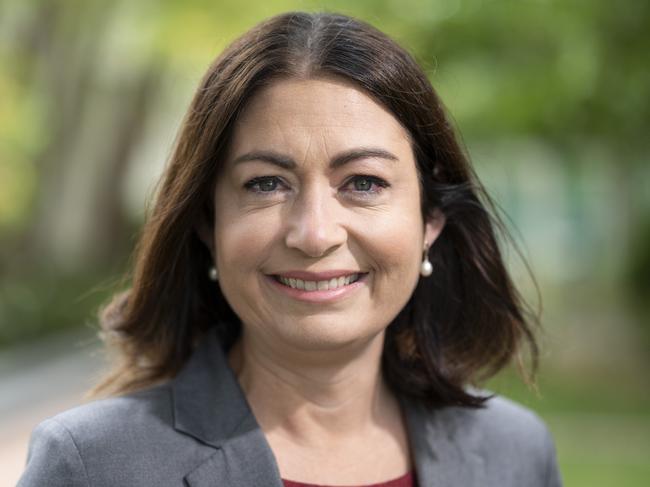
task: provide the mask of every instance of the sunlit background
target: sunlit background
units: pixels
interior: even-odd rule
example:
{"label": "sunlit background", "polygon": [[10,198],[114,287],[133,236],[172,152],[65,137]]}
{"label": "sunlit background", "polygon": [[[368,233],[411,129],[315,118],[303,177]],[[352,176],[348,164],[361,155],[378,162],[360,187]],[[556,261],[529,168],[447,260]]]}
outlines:
{"label": "sunlit background", "polygon": [[[650,163],[650,2],[635,0],[503,0],[245,1],[239,0],[77,1],[0,0],[0,414],[0,485],[14,485],[24,463],[29,432],[38,421],[78,402],[104,363],[95,334],[97,306],[116,289],[143,219],[145,205],[168,155],[184,111],[206,66],[231,40],[263,18],[288,10],[336,10],[369,21],[409,49],[424,67],[456,122],[480,177],[504,211],[541,287],[544,331],[538,394],[524,387],[511,372],[489,385],[536,410],[548,423],[556,439],[560,466],[567,486],[643,486],[650,477]],[[512,270],[534,303],[532,284],[515,259]]]}

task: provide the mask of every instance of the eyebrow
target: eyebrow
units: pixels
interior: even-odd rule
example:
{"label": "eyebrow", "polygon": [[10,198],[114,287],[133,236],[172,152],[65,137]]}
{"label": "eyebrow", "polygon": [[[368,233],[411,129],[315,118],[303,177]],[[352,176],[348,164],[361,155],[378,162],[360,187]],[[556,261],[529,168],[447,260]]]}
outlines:
{"label": "eyebrow", "polygon": [[[355,148],[338,154],[330,161],[329,167],[334,169],[356,160],[368,158],[377,158],[392,161],[397,161],[398,157],[386,150],[379,148]],[[297,165],[295,161],[290,157],[274,151],[269,151],[264,150],[260,151],[254,151],[238,156],[233,162],[233,166],[243,162],[254,161],[262,161],[270,163],[285,169],[294,169]]]}

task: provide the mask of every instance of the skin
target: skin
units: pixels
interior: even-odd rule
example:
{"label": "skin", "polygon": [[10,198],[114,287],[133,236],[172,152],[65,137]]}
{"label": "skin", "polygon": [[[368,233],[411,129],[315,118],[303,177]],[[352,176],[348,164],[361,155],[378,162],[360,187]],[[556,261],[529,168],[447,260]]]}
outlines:
{"label": "skin", "polygon": [[[276,457],[283,478],[333,485],[375,483],[398,477],[410,469],[408,441],[399,405],[382,380],[380,364],[385,329],[409,299],[418,280],[423,249],[437,238],[445,223],[442,214],[425,223],[420,212],[420,195],[416,166],[408,133],[389,112],[356,87],[338,79],[278,80],[260,91],[250,101],[237,122],[225,164],[216,184],[214,228],[203,238],[212,250],[222,292],[243,323],[243,334],[229,358],[256,417]],[[284,293],[271,283],[269,275],[295,270],[321,272],[335,269],[361,271],[366,274],[355,290],[334,301],[322,303],[304,302]],[[340,153],[361,148],[384,151],[387,156],[360,157],[334,168],[330,164]],[[293,161],[293,168],[284,168],[245,154],[271,151]]]}

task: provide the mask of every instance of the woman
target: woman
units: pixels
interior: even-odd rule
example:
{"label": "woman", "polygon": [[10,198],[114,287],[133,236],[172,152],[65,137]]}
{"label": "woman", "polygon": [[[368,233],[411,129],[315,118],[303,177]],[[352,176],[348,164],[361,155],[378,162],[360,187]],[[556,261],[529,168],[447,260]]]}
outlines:
{"label": "woman", "polygon": [[97,390],[115,395],[64,413],[42,423],[33,433],[27,468],[20,485],[175,485],[280,486],[285,485],[560,486],[552,440],[541,421],[521,407],[468,386],[502,368],[526,341],[537,356],[530,323],[503,264],[484,194],[424,73],[404,50],[371,26],[341,15],[290,13],[264,21],[235,42],[211,65],[191,104],[137,252],[131,290],[115,299],[102,316],[106,339],[120,352],[122,361]]}

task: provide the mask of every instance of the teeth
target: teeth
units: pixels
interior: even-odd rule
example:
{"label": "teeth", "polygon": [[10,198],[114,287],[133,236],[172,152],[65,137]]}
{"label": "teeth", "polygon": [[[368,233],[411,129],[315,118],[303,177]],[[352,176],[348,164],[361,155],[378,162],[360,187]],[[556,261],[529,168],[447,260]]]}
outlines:
{"label": "teeth", "polygon": [[329,281],[325,280],[321,281],[306,281],[299,279],[281,277],[283,276],[278,276],[279,281],[286,285],[295,289],[310,291],[323,290],[330,290],[345,286],[357,281],[359,278],[359,273],[346,276],[342,276],[338,278],[333,278]]}

